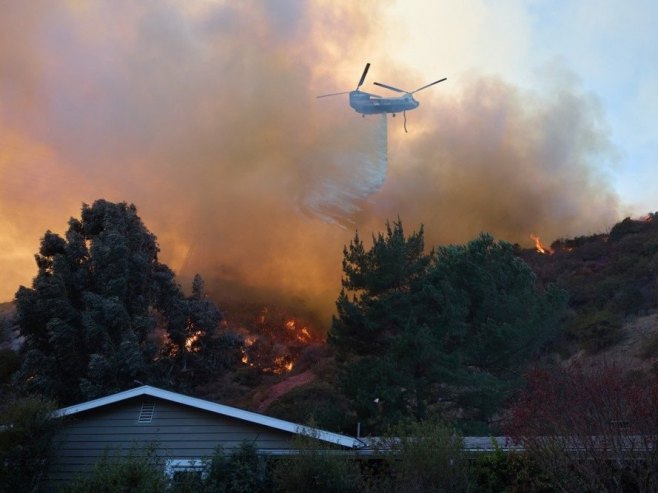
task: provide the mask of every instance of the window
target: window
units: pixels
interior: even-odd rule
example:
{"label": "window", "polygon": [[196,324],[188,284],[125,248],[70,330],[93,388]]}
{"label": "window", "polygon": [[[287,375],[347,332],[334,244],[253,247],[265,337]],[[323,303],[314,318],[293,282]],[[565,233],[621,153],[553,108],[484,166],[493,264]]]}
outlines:
{"label": "window", "polygon": [[185,483],[189,484],[190,481],[205,479],[207,475],[206,463],[200,459],[171,459],[166,461],[165,466],[165,475],[169,478],[172,483]]}

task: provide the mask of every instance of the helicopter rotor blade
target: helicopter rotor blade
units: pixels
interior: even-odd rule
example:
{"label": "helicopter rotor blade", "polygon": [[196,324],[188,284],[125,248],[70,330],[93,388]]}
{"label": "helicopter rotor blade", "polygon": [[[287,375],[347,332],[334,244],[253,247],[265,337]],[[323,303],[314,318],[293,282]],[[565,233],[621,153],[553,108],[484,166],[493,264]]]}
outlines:
{"label": "helicopter rotor blade", "polygon": [[362,75],[356,88],[356,90],[358,90],[364,82],[368,71],[370,66],[370,63],[367,63],[362,74]]}
{"label": "helicopter rotor blade", "polygon": [[443,79],[438,80],[426,85],[419,88],[411,92],[410,94],[413,94],[429,87],[436,84],[444,81],[448,79],[447,78],[443,78]]}
{"label": "helicopter rotor blade", "polygon": [[352,91],[345,91],[343,92],[333,93],[316,96],[316,98],[321,98],[333,96],[341,95],[350,93]]}
{"label": "helicopter rotor blade", "polygon": [[374,84],[397,92],[403,93],[407,93],[407,91],[402,90],[398,88],[392,86],[377,82],[374,82]]}

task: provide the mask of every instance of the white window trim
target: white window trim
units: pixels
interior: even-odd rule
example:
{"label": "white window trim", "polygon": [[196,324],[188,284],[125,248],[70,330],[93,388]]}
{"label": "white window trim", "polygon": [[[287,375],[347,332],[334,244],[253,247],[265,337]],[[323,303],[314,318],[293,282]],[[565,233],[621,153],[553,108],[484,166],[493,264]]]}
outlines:
{"label": "white window trim", "polygon": [[201,459],[170,459],[165,462],[165,474],[168,479],[172,480],[176,472],[201,472],[202,478],[206,477],[207,473],[205,461]]}

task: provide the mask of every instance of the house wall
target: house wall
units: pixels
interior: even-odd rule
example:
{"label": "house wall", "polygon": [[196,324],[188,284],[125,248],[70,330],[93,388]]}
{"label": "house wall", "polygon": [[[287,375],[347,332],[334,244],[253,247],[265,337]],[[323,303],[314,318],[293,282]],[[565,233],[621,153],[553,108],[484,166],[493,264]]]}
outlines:
{"label": "house wall", "polygon": [[[62,430],[56,438],[56,458],[50,469],[50,480],[55,486],[91,469],[104,454],[117,455],[119,451],[125,455],[132,448],[153,444],[157,447],[159,456],[165,459],[199,459],[210,457],[219,444],[225,451],[237,447],[246,441],[263,450],[289,449],[293,434],[155,398],[148,396],[140,396],[97,409],[84,412],[67,418]],[[151,423],[139,423],[142,404],[155,402]]]}

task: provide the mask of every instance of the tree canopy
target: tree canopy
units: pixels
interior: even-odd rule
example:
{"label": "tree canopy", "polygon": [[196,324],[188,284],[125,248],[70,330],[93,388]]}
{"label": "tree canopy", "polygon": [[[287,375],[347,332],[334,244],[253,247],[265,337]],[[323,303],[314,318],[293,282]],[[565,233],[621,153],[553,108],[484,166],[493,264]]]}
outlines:
{"label": "tree canopy", "polygon": [[134,205],[98,200],[91,205],[83,204],[80,219],[70,218],[64,238],[47,230],[35,259],[39,270],[30,288],[21,286],[16,294],[17,322],[23,339],[23,364],[15,378],[22,389],[59,399],[60,403],[69,403],[132,387],[136,382],[155,382],[168,387],[167,376],[200,364],[201,353],[218,342],[215,334],[221,315],[215,304],[205,298],[202,279],[196,276],[191,297],[185,297],[171,269],[159,261],[157,239],[143,224]]}
{"label": "tree canopy", "polygon": [[329,335],[329,341],[336,349],[342,364],[341,379],[345,393],[353,399],[354,409],[359,419],[375,426],[395,422],[407,416],[422,419],[430,412],[443,413],[450,409],[476,421],[483,422],[495,412],[520,366],[534,356],[555,334],[566,299],[565,293],[552,286],[540,291],[530,268],[514,254],[513,246],[484,233],[466,245],[446,246],[425,253],[423,229],[406,236],[400,220],[386,226],[386,233],[374,236],[372,248],[366,249],[358,234],[344,251],[343,270],[343,288],[337,301],[337,311]]}

